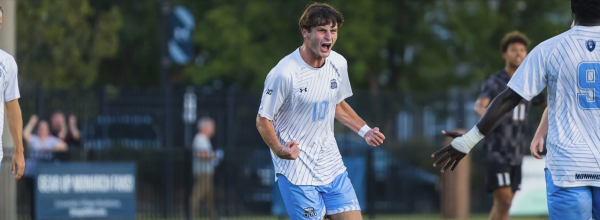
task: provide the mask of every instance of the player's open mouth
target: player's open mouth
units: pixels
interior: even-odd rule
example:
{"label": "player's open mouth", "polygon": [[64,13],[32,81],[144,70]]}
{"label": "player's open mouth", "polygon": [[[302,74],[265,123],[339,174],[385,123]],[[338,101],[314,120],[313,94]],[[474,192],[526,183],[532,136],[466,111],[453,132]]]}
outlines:
{"label": "player's open mouth", "polygon": [[324,51],[329,51],[331,47],[331,43],[324,43],[322,44],[321,45],[321,49]]}

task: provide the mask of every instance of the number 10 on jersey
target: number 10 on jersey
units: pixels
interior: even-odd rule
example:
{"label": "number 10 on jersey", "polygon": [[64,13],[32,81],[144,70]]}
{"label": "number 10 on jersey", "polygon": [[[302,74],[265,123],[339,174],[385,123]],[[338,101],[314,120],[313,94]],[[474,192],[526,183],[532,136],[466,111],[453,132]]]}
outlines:
{"label": "number 10 on jersey", "polygon": [[325,119],[326,114],[328,106],[328,101],[321,101],[323,102],[313,104],[313,115],[312,120],[313,122],[323,120]]}

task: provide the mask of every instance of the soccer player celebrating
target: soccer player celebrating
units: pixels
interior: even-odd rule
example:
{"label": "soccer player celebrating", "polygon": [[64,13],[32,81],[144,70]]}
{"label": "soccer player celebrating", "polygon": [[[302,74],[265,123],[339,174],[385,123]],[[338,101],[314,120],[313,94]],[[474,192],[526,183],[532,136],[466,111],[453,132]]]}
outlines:
{"label": "soccer player celebrating", "polygon": [[[494,200],[492,209],[490,213],[490,219],[507,219],[512,200],[521,183],[521,167],[525,142],[525,137],[524,133],[527,120],[527,113],[529,112],[531,105],[540,105],[545,108],[547,104],[545,95],[541,93],[529,101],[522,100],[515,109],[500,121],[500,125],[491,132],[485,142],[485,146],[487,153],[488,166],[486,178],[488,192],[492,192]],[[501,70],[487,78],[482,86],[482,91],[477,100],[475,106],[475,111],[480,116],[484,114],[491,100],[507,88],[507,84],[527,54],[527,50],[529,41],[524,34],[516,31],[506,34],[501,42],[502,56],[505,60],[505,67]]]}
{"label": "soccer player celebrating", "polygon": [[547,110],[548,126],[546,170],[547,199],[550,219],[600,219],[600,70],[600,55],[596,44],[600,39],[600,0],[571,0],[571,8],[575,26],[567,31],[543,42],[532,50],[517,70],[509,82],[508,87],[492,101],[488,109],[475,127],[464,135],[443,131],[447,136],[455,137],[451,144],[433,153],[432,157],[438,157],[433,166],[442,165],[442,173],[449,168],[453,170],[460,161],[476,144],[493,130],[496,124],[507,113],[513,110],[523,99],[530,100],[540,93],[547,85],[548,89],[548,106]]}
{"label": "soccer player celebrating", "polygon": [[303,45],[281,60],[270,72],[266,78],[262,97],[256,121],[258,130],[263,139],[270,148],[278,184],[288,213],[291,219],[322,219],[326,214],[332,219],[362,219],[360,209],[354,189],[349,179],[334,137],[334,118],[362,136],[370,146],[377,146],[382,144],[385,138],[378,128],[371,129],[353,110],[344,100],[352,95],[348,74],[347,62],[344,57],[331,50],[338,37],[338,30],[344,21],[341,13],[327,4],[313,3],[307,7],[300,19],[299,24],[304,41]]}
{"label": "soccer player celebrating", "polygon": [[[6,112],[6,117],[11,135],[13,139],[14,147],[14,154],[12,160],[12,172],[17,180],[22,177],[25,167],[22,133],[23,126],[22,119],[22,115],[18,99],[20,96],[17,77],[18,69],[14,57],[2,50],[0,50],[0,80],[2,83],[0,99],[0,115],[4,114],[4,109]],[[3,10],[0,5],[0,28],[2,23]],[[2,133],[3,125],[2,117],[0,117],[0,134]],[[1,148],[2,144],[0,141],[0,161],[2,158],[3,153]]]}

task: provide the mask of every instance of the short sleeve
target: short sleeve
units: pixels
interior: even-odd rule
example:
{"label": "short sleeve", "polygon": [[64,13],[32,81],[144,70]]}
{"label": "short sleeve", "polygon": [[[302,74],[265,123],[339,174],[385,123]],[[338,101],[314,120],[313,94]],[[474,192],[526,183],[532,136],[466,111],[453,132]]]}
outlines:
{"label": "short sleeve", "polygon": [[212,147],[209,139],[203,136],[197,135],[194,139],[194,143],[193,141],[194,146],[193,146],[196,151],[211,151],[212,149]]}
{"label": "short sleeve", "polygon": [[201,139],[199,134],[195,136],[193,140],[192,145],[193,149],[196,151],[200,150],[202,143]]}
{"label": "short sleeve", "polygon": [[507,86],[529,102],[536,96],[542,92],[545,88],[547,84],[547,76],[545,56],[542,51],[540,45],[532,50],[519,67],[514,74],[509,82]]}
{"label": "short sleeve", "polygon": [[14,59],[7,59],[8,63],[6,66],[6,71],[4,77],[4,90],[4,100],[5,102],[12,101],[12,100],[20,98],[20,94],[18,84],[18,78],[17,80],[18,72],[18,68],[16,63]]}
{"label": "short sleeve", "polygon": [[481,87],[481,92],[479,96],[479,98],[487,98],[491,99],[495,98],[496,95],[497,97],[497,85],[498,84],[494,83],[493,75],[492,77],[488,77],[484,82]]}
{"label": "short sleeve", "polygon": [[335,104],[338,104],[347,98],[353,95],[349,78],[348,73],[348,67],[346,62],[344,62],[344,65],[340,67],[341,80],[337,95],[337,103]]}
{"label": "short sleeve", "polygon": [[291,75],[283,72],[278,72],[278,70],[274,70],[274,71],[270,73],[265,81],[264,88],[262,95],[261,102],[258,113],[263,117],[268,119],[273,120],[289,94],[292,87],[292,82]]}

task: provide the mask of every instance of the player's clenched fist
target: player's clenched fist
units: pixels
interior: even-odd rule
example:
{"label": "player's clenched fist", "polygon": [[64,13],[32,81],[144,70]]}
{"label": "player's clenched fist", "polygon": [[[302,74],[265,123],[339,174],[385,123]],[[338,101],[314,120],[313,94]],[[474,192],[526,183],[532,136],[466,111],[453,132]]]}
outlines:
{"label": "player's clenched fist", "polygon": [[294,160],[298,157],[299,151],[298,142],[294,141],[289,141],[291,142],[287,142],[284,146],[280,146],[275,153],[276,153],[277,156],[282,159]]}
{"label": "player's clenched fist", "polygon": [[364,137],[365,140],[367,144],[374,147],[382,144],[385,139],[385,136],[380,132],[378,127],[375,127],[367,132]]}

